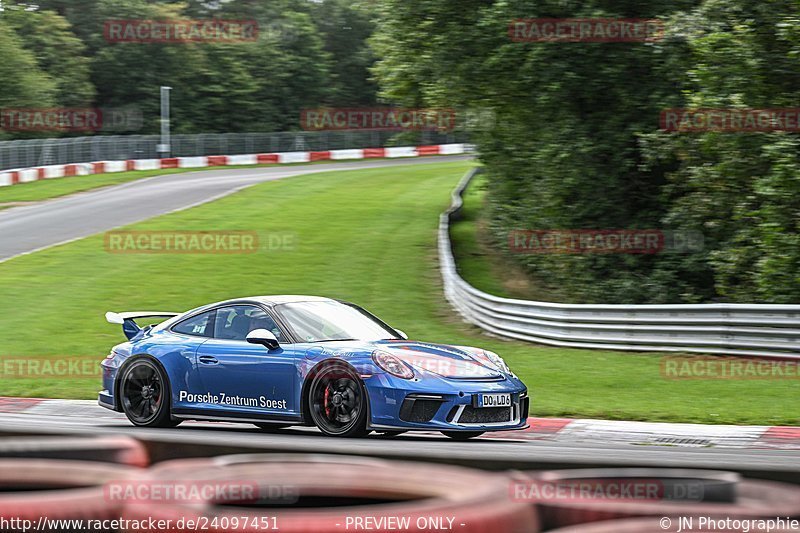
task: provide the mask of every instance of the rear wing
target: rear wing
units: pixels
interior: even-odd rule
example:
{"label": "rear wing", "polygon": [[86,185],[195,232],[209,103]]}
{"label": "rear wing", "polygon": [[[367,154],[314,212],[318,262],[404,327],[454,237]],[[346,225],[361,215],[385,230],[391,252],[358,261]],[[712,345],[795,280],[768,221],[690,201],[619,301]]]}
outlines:
{"label": "rear wing", "polygon": [[130,340],[137,336],[142,330],[134,321],[139,318],[154,317],[160,317],[171,318],[179,315],[179,313],[169,312],[147,311],[140,311],[124,312],[118,313],[109,311],[104,316],[109,323],[122,325],[123,333]]}

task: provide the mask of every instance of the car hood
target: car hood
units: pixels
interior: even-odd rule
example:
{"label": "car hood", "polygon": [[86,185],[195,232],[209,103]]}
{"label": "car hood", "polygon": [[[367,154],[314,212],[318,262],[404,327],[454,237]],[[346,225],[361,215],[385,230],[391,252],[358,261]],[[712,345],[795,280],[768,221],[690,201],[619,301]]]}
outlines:
{"label": "car hood", "polygon": [[324,349],[334,354],[343,352],[380,350],[393,355],[415,369],[433,373],[451,379],[499,379],[503,377],[503,373],[496,368],[481,349],[404,340],[384,340],[386,341],[364,342],[347,341],[324,343]]}

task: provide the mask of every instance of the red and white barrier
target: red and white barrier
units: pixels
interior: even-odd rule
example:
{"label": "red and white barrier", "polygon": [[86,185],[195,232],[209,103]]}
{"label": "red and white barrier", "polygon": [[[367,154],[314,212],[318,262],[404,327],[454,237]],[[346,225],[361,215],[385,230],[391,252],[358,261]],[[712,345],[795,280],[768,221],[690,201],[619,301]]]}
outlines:
{"label": "red and white barrier", "polygon": [[127,161],[103,161],[104,168],[104,172],[108,173],[115,172],[121,172],[127,170]]}
{"label": "red and white barrier", "polygon": [[208,158],[204,156],[200,156],[198,157],[186,157],[178,158],[178,168],[200,168],[208,166]]}
{"label": "red and white barrier", "polygon": [[282,164],[293,163],[304,163],[310,161],[310,152],[287,152],[278,154],[278,163]]}
{"label": "red and white barrier", "polygon": [[418,155],[416,147],[389,147],[385,149],[385,157],[389,158],[404,157],[415,157]]}
{"label": "red and white barrier", "polygon": [[39,169],[40,173],[40,178],[48,179],[52,178],[65,177],[66,173],[64,166],[58,165],[44,167]]}
{"label": "red and white barrier", "polygon": [[434,155],[440,155],[440,147],[437,145],[429,145],[417,147],[417,154],[421,156]]}
{"label": "red and white barrier", "polygon": [[354,160],[376,158],[395,158],[461,154],[468,151],[468,146],[464,144],[439,145],[334,150],[326,151],[306,151],[260,154],[227,155],[107,161],[60,165],[50,165],[33,168],[11,170],[0,172],[0,187],[46,179],[137,170],[153,170],[179,168],[200,168],[218,166],[303,163],[328,160]]}
{"label": "red and white barrier", "polygon": [[465,153],[468,149],[466,144],[445,144],[443,145],[438,145],[440,155],[452,155]]}
{"label": "red and white barrier", "polygon": [[257,155],[253,154],[247,154],[243,155],[233,155],[227,156],[227,166],[242,165],[254,165],[258,163]]}
{"label": "red and white barrier", "polygon": [[25,183],[35,181],[39,178],[39,168],[34,168],[32,169],[25,169],[18,171],[19,183]]}
{"label": "red and white barrier", "polygon": [[228,165],[229,156],[208,156],[206,159],[207,166],[224,166]]}
{"label": "red and white barrier", "polygon": [[330,150],[330,158],[333,160],[360,159],[364,159],[364,151],[361,149],[344,149],[340,150]]}
{"label": "red and white barrier", "polygon": [[142,159],[140,160],[134,160],[134,170],[155,170],[161,168],[161,159]]}

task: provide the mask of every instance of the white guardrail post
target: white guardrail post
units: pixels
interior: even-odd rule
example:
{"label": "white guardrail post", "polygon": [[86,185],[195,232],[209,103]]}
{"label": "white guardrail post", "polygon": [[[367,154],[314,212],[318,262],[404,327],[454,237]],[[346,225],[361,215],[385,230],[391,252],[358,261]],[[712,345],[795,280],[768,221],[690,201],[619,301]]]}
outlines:
{"label": "white guardrail post", "polygon": [[465,320],[492,334],[513,339],[563,347],[666,352],[688,352],[725,355],[800,358],[800,305],[742,304],[690,304],[648,305],[566,304],[502,298],[480,291],[465,281],[458,273],[449,236],[449,225],[458,215],[463,203],[462,194],[472,179],[482,169],[474,169],[464,176],[454,191],[449,209],[441,214],[438,233],[439,259],[446,299]]}

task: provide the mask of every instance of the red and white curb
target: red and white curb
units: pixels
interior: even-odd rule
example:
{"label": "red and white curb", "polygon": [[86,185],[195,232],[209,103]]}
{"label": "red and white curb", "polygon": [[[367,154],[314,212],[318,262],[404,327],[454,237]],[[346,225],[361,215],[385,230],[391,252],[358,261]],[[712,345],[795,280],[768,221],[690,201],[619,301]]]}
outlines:
{"label": "red and white curb", "polygon": [[[800,450],[800,427],[712,425],[663,423],[532,417],[528,419],[529,428],[519,431],[487,433],[483,438],[519,441],[538,441],[572,443],[598,443],[687,447],[705,447],[739,449],[750,448]],[[113,418],[124,419],[124,415],[101,408],[92,400],[67,400],[0,397],[0,413],[19,414],[30,416]]]}
{"label": "red and white curb", "polygon": [[0,187],[47,179],[127,171],[184,168],[200,168],[214,166],[303,163],[328,160],[359,160],[363,159],[417,157],[435,155],[457,155],[469,152],[471,147],[465,144],[445,144],[436,145],[315,151],[186,157],[105,161],[71,164],[42,166],[31,168],[0,171]]}
{"label": "red and white curb", "polygon": [[528,418],[531,427],[524,431],[493,434],[492,438],[506,438],[528,440],[545,440],[575,443],[585,442],[659,446],[728,448],[737,449],[751,448],[800,450],[800,427],[717,425],[600,420],[588,419],[556,419]]}

